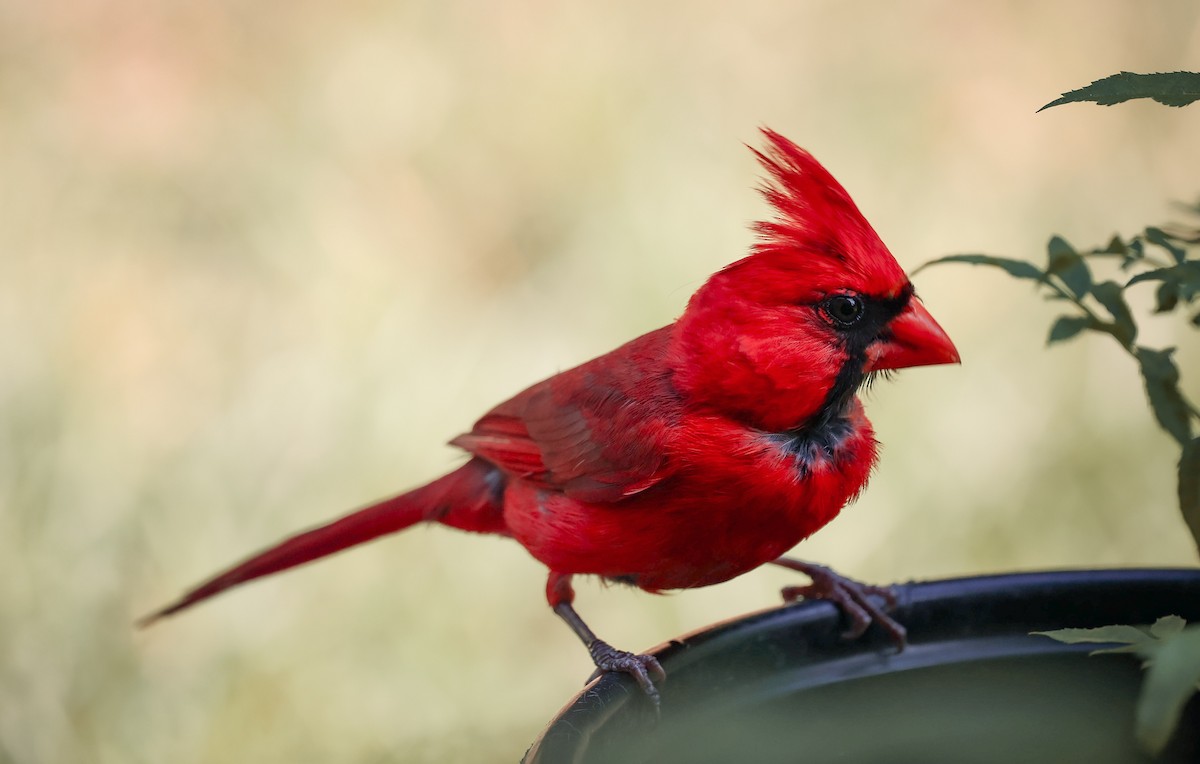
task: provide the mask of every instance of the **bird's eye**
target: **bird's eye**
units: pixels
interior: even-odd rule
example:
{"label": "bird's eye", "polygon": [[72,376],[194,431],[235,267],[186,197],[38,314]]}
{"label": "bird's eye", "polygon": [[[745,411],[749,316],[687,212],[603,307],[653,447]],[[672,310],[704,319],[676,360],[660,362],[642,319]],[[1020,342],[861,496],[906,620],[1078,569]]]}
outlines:
{"label": "bird's eye", "polygon": [[824,300],[821,304],[821,311],[824,316],[833,323],[844,328],[850,327],[860,321],[865,311],[865,303],[860,297],[850,294],[835,294]]}

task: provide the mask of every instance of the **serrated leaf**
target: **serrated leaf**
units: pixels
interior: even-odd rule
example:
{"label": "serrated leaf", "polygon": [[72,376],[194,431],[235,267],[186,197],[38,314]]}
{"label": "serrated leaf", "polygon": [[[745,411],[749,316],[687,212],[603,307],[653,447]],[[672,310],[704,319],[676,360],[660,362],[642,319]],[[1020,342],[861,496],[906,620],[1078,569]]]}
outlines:
{"label": "serrated leaf", "polygon": [[1198,548],[1200,548],[1200,436],[1191,440],[1183,447],[1178,469],[1178,495],[1180,510]]}
{"label": "serrated leaf", "polygon": [[1167,251],[1177,263],[1181,263],[1185,260],[1186,254],[1186,250],[1178,245],[1174,240],[1174,238],[1161,229],[1156,227],[1147,227],[1145,230],[1145,237],[1147,241],[1160,247]]}
{"label": "serrated leaf", "polygon": [[1046,631],[1031,632],[1031,634],[1045,636],[1060,642],[1068,644],[1097,643],[1113,643],[1133,645],[1138,645],[1150,639],[1150,634],[1145,630],[1131,625],[1110,625],[1101,627],[1089,628],[1068,628]]}
{"label": "serrated leaf", "polygon": [[1092,278],[1087,263],[1069,243],[1061,237],[1056,235],[1051,238],[1047,246],[1048,256],[1048,263],[1047,272],[1058,276],[1067,287],[1070,292],[1078,298],[1082,298],[1090,291],[1092,284]]}
{"label": "serrated leaf", "polygon": [[1160,640],[1169,638],[1183,631],[1187,623],[1185,619],[1177,615],[1168,615],[1159,618],[1150,628],[1151,635]]}
{"label": "serrated leaf", "polygon": [[1109,313],[1113,317],[1112,333],[1125,347],[1131,347],[1137,335],[1137,328],[1130,310],[1124,298],[1122,287],[1114,282],[1106,281],[1092,287],[1091,292],[1094,297]]}
{"label": "serrated leaf", "polygon": [[984,265],[1000,268],[1016,278],[1037,281],[1045,281],[1046,277],[1045,273],[1035,265],[1026,261],[980,254],[960,254],[947,256],[930,261],[922,265],[913,271],[913,275],[932,265],[947,263],[963,263],[975,265]]}
{"label": "serrated leaf", "polygon": [[1200,99],[1200,73],[1190,72],[1179,72],[1142,74],[1123,71],[1117,74],[1097,80],[1084,87],[1063,93],[1061,97],[1043,106],[1038,112],[1051,107],[1074,102],[1094,102],[1100,105],[1108,106],[1134,99],[1151,98],[1164,105],[1181,107]]}
{"label": "serrated leaf", "polygon": [[1091,319],[1085,316],[1060,316],[1052,326],[1047,341],[1047,345],[1071,339],[1092,325]]}
{"label": "serrated leaf", "polygon": [[1190,411],[1178,387],[1179,371],[1171,356],[1175,348],[1168,348],[1160,351],[1138,346],[1134,351],[1142,374],[1149,401],[1158,423],[1182,445],[1187,444],[1191,439]]}
{"label": "serrated leaf", "polygon": [[1149,753],[1156,756],[1166,745],[1179,721],[1184,706],[1200,682],[1200,627],[1193,626],[1161,643],[1146,673],[1136,710],[1136,736]]}

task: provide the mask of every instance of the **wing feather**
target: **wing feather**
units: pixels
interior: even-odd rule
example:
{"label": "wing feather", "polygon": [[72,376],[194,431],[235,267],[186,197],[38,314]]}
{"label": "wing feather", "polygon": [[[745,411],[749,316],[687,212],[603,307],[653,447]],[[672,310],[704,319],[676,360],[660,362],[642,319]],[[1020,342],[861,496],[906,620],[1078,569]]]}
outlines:
{"label": "wing feather", "polygon": [[450,442],[496,465],[510,475],[587,502],[614,502],[652,487],[672,473],[667,447],[680,406],[664,362],[670,327],[646,335],[588,363],[555,376],[524,391],[482,417],[469,432]]}

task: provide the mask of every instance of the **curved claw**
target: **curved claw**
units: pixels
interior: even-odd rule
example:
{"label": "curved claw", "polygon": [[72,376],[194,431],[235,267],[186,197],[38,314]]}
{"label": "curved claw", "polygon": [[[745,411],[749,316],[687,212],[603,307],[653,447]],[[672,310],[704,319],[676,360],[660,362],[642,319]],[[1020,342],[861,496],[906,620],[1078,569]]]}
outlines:
{"label": "curved claw", "polygon": [[631,675],[656,708],[660,706],[660,695],[654,681],[665,682],[666,674],[660,663],[654,656],[636,654],[614,648],[604,641],[596,639],[587,648],[597,668],[588,681],[608,672],[619,672]]}
{"label": "curved claw", "polygon": [[[897,606],[897,597],[893,588],[865,584],[840,575],[825,566],[780,558],[776,564],[804,573],[813,580],[810,585],[785,587],[781,592],[785,601],[790,602],[800,598],[829,600],[837,605],[849,619],[851,625],[841,634],[844,639],[855,639],[861,636],[873,621],[887,632],[900,652],[907,646],[906,628],[886,613]],[[876,600],[883,600],[882,607]]]}

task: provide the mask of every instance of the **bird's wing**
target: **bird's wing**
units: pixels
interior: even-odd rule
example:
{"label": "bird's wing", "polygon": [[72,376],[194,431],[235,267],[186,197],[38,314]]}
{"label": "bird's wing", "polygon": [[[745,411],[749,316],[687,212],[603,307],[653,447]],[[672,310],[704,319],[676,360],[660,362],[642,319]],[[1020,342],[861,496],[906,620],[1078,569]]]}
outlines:
{"label": "bird's wing", "polygon": [[669,328],[645,335],[586,364],[563,372],[530,388],[483,416],[471,430],[450,442],[496,465],[509,474],[585,502],[614,502],[656,485],[673,471],[666,454],[678,408],[678,398],[670,384],[664,360]]}

